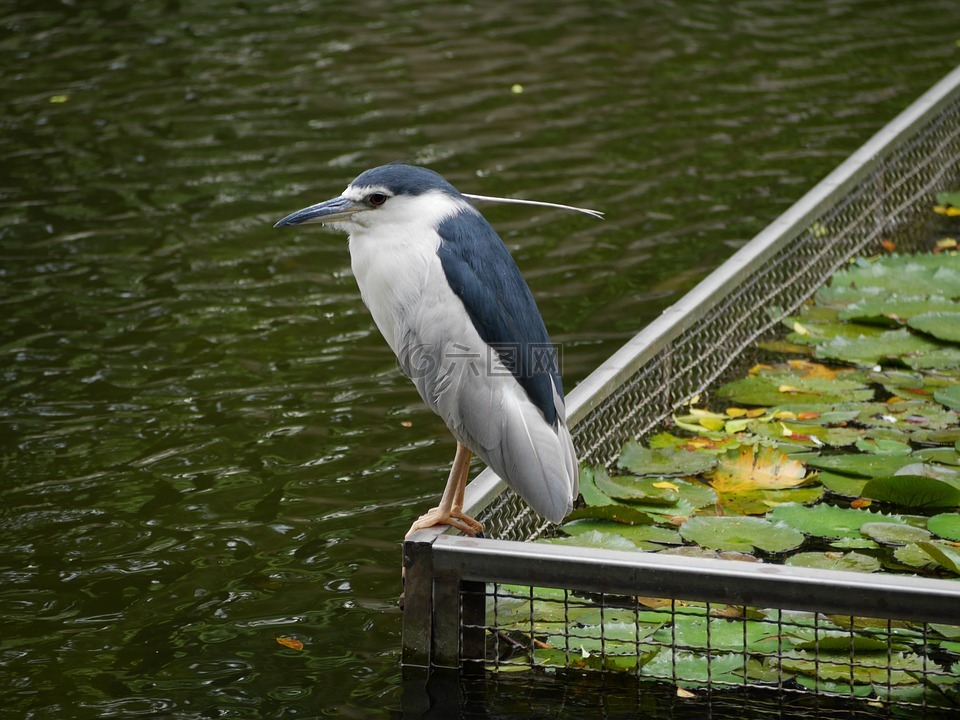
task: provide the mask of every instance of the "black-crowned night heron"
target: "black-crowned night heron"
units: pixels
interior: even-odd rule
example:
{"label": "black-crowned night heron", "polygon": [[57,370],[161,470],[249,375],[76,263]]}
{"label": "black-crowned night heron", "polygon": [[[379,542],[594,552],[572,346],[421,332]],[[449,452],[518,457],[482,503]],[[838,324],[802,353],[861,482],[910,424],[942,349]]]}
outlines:
{"label": "black-crowned night heron", "polygon": [[564,394],[556,355],[534,298],[501,238],[471,203],[472,199],[552,205],[462,194],[437,173],[421,167],[393,164],[366,170],[339,196],[293,213],[278,222],[276,227],[322,222],[348,233],[352,268],[363,299],[379,329],[426,404],[443,419],[459,444],[440,504],[419,518],[407,534],[443,523],[469,534],[478,534],[482,525],[461,511],[472,452],[480,457],[543,518],[560,522],[570,511],[578,492],[578,461],[565,420]]}

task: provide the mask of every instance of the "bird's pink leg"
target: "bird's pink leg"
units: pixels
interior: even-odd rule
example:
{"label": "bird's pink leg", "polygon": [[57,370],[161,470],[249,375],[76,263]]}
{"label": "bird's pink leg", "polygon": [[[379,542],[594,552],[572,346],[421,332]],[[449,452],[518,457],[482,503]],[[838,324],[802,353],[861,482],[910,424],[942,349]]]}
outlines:
{"label": "bird's pink leg", "polygon": [[474,519],[463,514],[462,507],[472,452],[458,441],[456,455],[439,506],[432,509],[415,521],[405,537],[409,538],[417,531],[438,525],[451,525],[467,535],[474,536],[482,530],[482,525]]}

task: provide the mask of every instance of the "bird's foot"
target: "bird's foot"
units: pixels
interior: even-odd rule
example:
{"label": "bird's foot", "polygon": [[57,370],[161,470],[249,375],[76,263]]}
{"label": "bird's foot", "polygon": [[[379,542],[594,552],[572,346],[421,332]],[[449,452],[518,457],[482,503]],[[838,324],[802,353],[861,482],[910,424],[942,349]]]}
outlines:
{"label": "bird's foot", "polygon": [[472,537],[482,532],[483,528],[482,524],[470,517],[462,513],[462,509],[454,507],[448,513],[444,513],[438,506],[430,510],[413,523],[404,539],[408,539],[418,531],[439,525],[449,525]]}

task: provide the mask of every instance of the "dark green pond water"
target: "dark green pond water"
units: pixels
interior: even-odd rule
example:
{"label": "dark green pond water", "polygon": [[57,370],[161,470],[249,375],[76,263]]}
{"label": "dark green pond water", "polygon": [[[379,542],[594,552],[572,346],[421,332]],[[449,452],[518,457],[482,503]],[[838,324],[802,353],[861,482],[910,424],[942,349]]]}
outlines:
{"label": "dark green pond water", "polygon": [[[361,169],[399,159],[431,165],[466,192],[539,198],[603,209],[606,222],[552,211],[498,206],[487,210],[527,276],[563,358],[568,388],[776,216],[959,60],[960,17],[955,0],[701,3],[661,2],[419,4],[406,2],[103,1],[35,0],[0,5],[0,205],[0,300],[2,304],[0,432],[0,716],[15,718],[195,718],[378,717],[421,712],[424,696],[400,681],[399,543],[410,522],[438,498],[454,447],[441,422],[421,406],[358,298],[344,238],[315,228],[276,232],[270,225],[288,212],[338,193]],[[574,706],[515,681],[500,683],[486,700],[499,716],[569,716]],[[574,705],[597,717],[603,696],[586,691]],[[278,635],[302,640],[300,652],[279,646]]]}

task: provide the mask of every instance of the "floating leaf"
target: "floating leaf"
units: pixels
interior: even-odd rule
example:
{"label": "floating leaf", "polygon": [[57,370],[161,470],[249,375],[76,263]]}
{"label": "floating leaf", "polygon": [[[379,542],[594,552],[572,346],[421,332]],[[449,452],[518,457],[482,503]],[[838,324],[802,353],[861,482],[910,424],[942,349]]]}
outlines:
{"label": "floating leaf", "polygon": [[652,450],[644,447],[634,440],[630,440],[624,445],[618,462],[619,466],[639,475],[696,475],[710,470],[716,463],[716,458],[709,453],[688,451],[669,447]]}
{"label": "floating leaf", "polygon": [[939,390],[934,393],[934,397],[936,401],[953,410],[960,410],[960,383],[958,383]]}
{"label": "floating leaf", "polygon": [[816,356],[823,358],[839,360],[856,365],[870,367],[889,363],[895,360],[900,360],[912,366],[916,363],[924,362],[923,367],[954,367],[949,356],[941,358],[933,352],[942,349],[939,344],[915,335],[904,329],[883,332],[877,336],[852,338],[838,337],[817,346]]}
{"label": "floating leaf", "polygon": [[947,547],[930,542],[921,542],[916,545],[931,557],[941,567],[956,575],[960,575],[960,555]]}
{"label": "floating leaf", "polygon": [[875,549],[879,547],[876,542],[867,538],[855,538],[843,537],[829,543],[831,547],[839,549]]}
{"label": "floating leaf", "polygon": [[920,569],[938,565],[936,561],[916,544],[909,544],[901,547],[897,547],[894,551],[894,557],[900,562],[911,567]]}
{"label": "floating leaf", "polygon": [[946,539],[960,542],[960,514],[954,513],[945,513],[931,517],[927,524],[928,529],[933,533],[941,537]]}
{"label": "floating leaf", "polygon": [[716,655],[704,655],[680,651],[674,652],[668,647],[663,649],[649,662],[642,667],[641,674],[645,676],[669,679],[683,685],[708,685],[724,678],[726,682],[742,682],[742,678],[738,678],[732,674],[743,668],[743,656],[739,653]]}
{"label": "floating leaf", "polygon": [[608,550],[636,551],[642,549],[622,535],[591,530],[575,537],[550,538],[540,541],[551,544],[600,548]]}
{"label": "floating leaf", "polygon": [[612,503],[605,505],[590,505],[574,510],[565,518],[569,521],[584,519],[592,519],[609,521],[628,526],[651,524],[657,521],[645,512],[621,503]]}
{"label": "floating leaf", "polygon": [[803,535],[787,525],[773,523],[762,518],[726,516],[727,517],[696,517],[689,520],[681,526],[680,533],[685,540],[696,543],[704,547],[721,550],[749,552],[755,548],[769,552],[782,552],[798,547],[804,540]]}
{"label": "floating leaf", "polygon": [[792,488],[804,483],[806,471],[804,464],[791,459],[784,453],[774,448],[764,448],[757,453],[750,447],[743,447],[736,453],[729,453],[719,458],[717,468],[709,477],[711,486],[719,493],[734,493],[752,490],[762,490]]}
{"label": "floating leaf", "polygon": [[304,645],[301,641],[292,637],[282,636],[276,638],[276,642],[288,648],[299,651],[303,649]]}
{"label": "floating leaf", "polygon": [[[762,490],[723,494],[718,501],[718,515],[764,515],[772,508],[785,503],[796,503],[803,504],[816,502],[823,495],[823,488],[819,486],[775,490]],[[699,514],[706,515],[710,514],[709,510],[702,510]]]}
{"label": "floating leaf", "polygon": [[952,300],[940,295],[926,296],[905,296],[878,294],[856,301],[839,312],[839,319],[893,325],[899,325],[911,318],[929,313],[953,309],[954,305]]}
{"label": "floating leaf", "polygon": [[747,651],[753,653],[776,653],[781,643],[779,636],[782,629],[776,623],[737,619],[732,620],[711,615],[678,615],[671,624],[662,626],[653,637],[654,641],[670,646],[681,647],[688,649],[702,649],[714,653]]}
{"label": "floating leaf", "polygon": [[828,470],[848,475],[871,478],[892,475],[910,462],[909,458],[894,456],[871,455],[861,454],[845,454],[839,455],[820,456],[806,461],[808,465],[823,470]]}
{"label": "floating leaf", "polygon": [[911,256],[884,256],[873,259],[858,259],[846,269],[834,274],[830,282],[830,288],[850,287],[862,292],[864,288],[877,288],[893,294],[905,288],[922,288],[925,292],[952,297],[960,296],[960,260],[957,256],[922,254]]}
{"label": "floating leaf", "polygon": [[814,507],[809,507],[793,504],[784,504],[773,509],[767,516],[771,520],[785,523],[808,535],[827,538],[860,537],[860,527],[867,522],[883,521],[890,522],[903,522],[902,517],[863,510],[844,508],[822,504]]}
{"label": "floating leaf", "polygon": [[943,465],[960,466],[960,456],[954,447],[944,448],[928,448],[917,451],[913,453],[914,458],[923,462],[936,463]]}
{"label": "floating leaf", "polygon": [[861,526],[862,533],[881,543],[897,545],[903,545],[930,540],[931,534],[927,530],[900,523],[876,522],[869,522]]}
{"label": "floating leaf", "polygon": [[941,340],[955,343],[960,342],[960,312],[934,311],[912,316],[907,323],[911,328],[915,329]]}
{"label": "floating leaf", "polygon": [[842,475],[826,471],[819,473],[818,478],[822,485],[835,494],[848,497],[858,497],[862,495],[862,490],[868,479]]}
{"label": "floating leaf", "polygon": [[566,534],[577,537],[589,532],[597,532],[618,534],[634,543],[650,542],[668,544],[681,544],[682,540],[678,532],[674,529],[650,525],[637,525],[627,526],[614,522],[599,520],[584,519],[566,523],[561,528]]}
{"label": "floating leaf", "polygon": [[879,455],[906,456],[911,454],[913,448],[907,443],[894,440],[871,438],[860,438],[855,443],[856,447],[861,450],[868,453]]}
{"label": "floating leaf", "polygon": [[616,500],[627,502],[635,502],[656,505],[674,505],[679,499],[679,493],[671,488],[654,487],[658,479],[652,478],[639,478],[632,476],[621,476],[611,477],[605,473],[595,473],[594,480],[597,488],[607,496]]}
{"label": "floating leaf", "polygon": [[[804,552],[787,557],[786,564],[793,566],[821,569],[854,571],[861,572],[874,572],[880,569],[880,562],[875,557],[854,552],[847,553],[837,552]],[[850,639],[848,636],[846,640],[849,646]]]}
{"label": "floating leaf", "polygon": [[717,395],[728,399],[739,404],[767,406],[780,405],[789,403],[795,405],[814,403],[820,404],[871,400],[874,392],[859,381],[839,378],[805,377],[787,372],[773,375],[757,375],[741,379],[727,384],[718,389]]}
{"label": "floating leaf", "polygon": [[936,202],[940,205],[950,205],[956,207],[960,207],[960,191],[946,191],[936,194]]}
{"label": "floating leaf", "polygon": [[912,508],[921,508],[930,507],[935,508],[960,506],[960,487],[942,479],[918,475],[897,475],[873,478],[864,485],[863,496],[877,500],[896,504]]}

